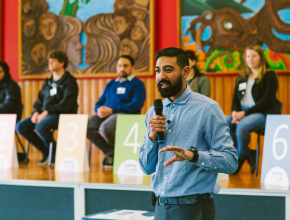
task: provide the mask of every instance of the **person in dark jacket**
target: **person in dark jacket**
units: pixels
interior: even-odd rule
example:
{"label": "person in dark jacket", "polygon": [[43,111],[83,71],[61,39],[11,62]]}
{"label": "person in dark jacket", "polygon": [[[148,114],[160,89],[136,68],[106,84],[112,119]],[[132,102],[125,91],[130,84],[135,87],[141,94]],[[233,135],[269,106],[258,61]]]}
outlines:
{"label": "person in dark jacket", "polygon": [[49,143],[53,141],[52,164],[54,164],[55,157],[56,144],[53,138],[53,134],[52,129],[58,129],[59,114],[76,114],[78,107],[77,103],[78,87],[76,80],[69,72],[65,71],[68,64],[68,59],[66,53],[59,51],[53,51],[49,57],[49,68],[52,73],[52,77],[46,79],[40,92],[37,100],[34,104],[33,109],[32,116],[17,123],[16,130],[39,150],[41,151],[43,158],[38,164],[42,166],[46,165],[48,161],[49,147]]}
{"label": "person in dark jacket", "polygon": [[239,160],[239,166],[235,173],[239,172],[245,160],[248,160],[251,168],[251,172],[254,173],[255,169],[255,165],[256,151],[248,148],[251,136],[251,132],[259,131],[265,129],[266,114],[281,114],[282,103],[276,99],[276,94],[278,87],[278,80],[274,71],[268,69],[269,66],[266,61],[263,51],[260,46],[256,45],[247,47],[245,51],[247,68],[245,72],[241,73],[237,78],[235,86],[232,104],[232,114],[227,117],[227,122],[230,128],[232,137],[238,152]]}
{"label": "person in dark jacket", "polygon": [[103,152],[106,156],[103,162],[104,168],[112,167],[113,163],[114,145],[115,139],[116,119],[118,114],[140,114],[146,97],[145,87],[142,81],[133,75],[134,67],[134,61],[132,57],[127,55],[121,55],[117,62],[117,68],[118,78],[111,80],[107,85],[101,97],[95,105],[95,110],[96,114],[89,117],[87,132],[87,138]]}
{"label": "person in dark jacket", "polygon": [[206,96],[209,97],[210,95],[211,90],[209,78],[202,74],[196,66],[197,59],[195,54],[194,51],[190,50],[186,50],[185,52],[189,60],[190,73],[187,79],[186,78],[186,82],[189,86],[193,92],[196,92]]}
{"label": "person in dark jacket", "polygon": [[21,119],[22,110],[21,95],[20,88],[17,83],[12,80],[11,77],[9,70],[10,70],[9,66],[5,63],[7,62],[0,61],[0,114],[17,114],[17,121]]}

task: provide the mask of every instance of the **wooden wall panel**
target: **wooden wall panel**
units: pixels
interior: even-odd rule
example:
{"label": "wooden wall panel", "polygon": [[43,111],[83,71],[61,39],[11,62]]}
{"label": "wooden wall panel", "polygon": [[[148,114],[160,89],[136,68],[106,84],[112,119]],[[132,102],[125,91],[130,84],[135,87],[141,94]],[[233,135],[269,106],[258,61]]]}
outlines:
{"label": "wooden wall panel", "polygon": [[[88,79],[84,80],[77,80],[79,88],[79,92],[78,101],[79,107],[78,114],[94,114],[94,106],[96,102],[102,94],[109,80],[105,79],[93,79],[89,80]],[[233,94],[234,89],[235,77],[230,76],[228,77],[210,77],[211,89],[211,93],[210,98],[214,99],[221,107],[225,113],[227,115],[231,114],[231,106]],[[37,99],[38,93],[41,88],[43,84],[43,81],[30,80],[32,81],[24,81],[18,82],[21,89],[22,97],[22,101],[24,105],[24,109],[22,119],[31,115],[33,103]],[[283,75],[278,77],[279,82],[279,86],[277,94],[278,99],[283,102],[283,114],[290,114],[290,99],[287,97],[290,96],[290,76]],[[155,99],[161,98],[154,78],[147,78],[142,80],[146,89],[146,100],[144,105],[142,109],[142,113],[145,114],[148,109],[152,106]]]}

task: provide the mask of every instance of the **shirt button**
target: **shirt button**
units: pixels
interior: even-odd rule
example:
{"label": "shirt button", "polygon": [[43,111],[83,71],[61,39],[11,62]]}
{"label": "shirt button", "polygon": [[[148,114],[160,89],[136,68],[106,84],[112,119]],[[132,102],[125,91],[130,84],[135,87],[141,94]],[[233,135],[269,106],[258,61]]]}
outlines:
{"label": "shirt button", "polygon": [[170,115],[173,117],[175,115]]}
{"label": "shirt button", "polygon": [[161,192],[161,194],[164,194],[164,192]]}
{"label": "shirt button", "polygon": [[204,165],[204,163],[201,164]]}
{"label": "shirt button", "polygon": [[166,176],[163,178],[166,179]]}
{"label": "shirt button", "polygon": [[171,132],[171,130],[168,131]]}
{"label": "shirt button", "polygon": [[151,148],[154,146],[150,145]]}
{"label": "shirt button", "polygon": [[217,169],[217,167],[214,168]]}
{"label": "shirt button", "polygon": [[175,104],[172,105],[175,106]]}

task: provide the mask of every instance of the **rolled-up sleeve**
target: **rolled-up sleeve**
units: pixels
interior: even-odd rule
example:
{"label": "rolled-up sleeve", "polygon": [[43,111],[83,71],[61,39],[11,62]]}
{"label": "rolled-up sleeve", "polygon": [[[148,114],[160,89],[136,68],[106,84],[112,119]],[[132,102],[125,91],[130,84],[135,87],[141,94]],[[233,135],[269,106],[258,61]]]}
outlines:
{"label": "rolled-up sleeve", "polygon": [[142,146],[140,147],[139,156],[139,160],[140,166],[142,170],[145,174],[149,175],[155,172],[158,159],[158,141],[151,141],[149,138],[150,126],[148,122],[149,122],[150,117],[148,113],[150,111],[148,111],[145,118],[146,132]]}
{"label": "rolled-up sleeve", "polygon": [[206,170],[215,172],[231,174],[235,172],[238,166],[238,158],[237,153],[233,145],[233,141],[230,135],[230,131],[226,121],[224,113],[218,105],[213,104],[209,106],[207,113],[204,116],[204,122],[203,127],[204,137],[210,149],[209,151],[199,151],[199,159],[196,164]]}

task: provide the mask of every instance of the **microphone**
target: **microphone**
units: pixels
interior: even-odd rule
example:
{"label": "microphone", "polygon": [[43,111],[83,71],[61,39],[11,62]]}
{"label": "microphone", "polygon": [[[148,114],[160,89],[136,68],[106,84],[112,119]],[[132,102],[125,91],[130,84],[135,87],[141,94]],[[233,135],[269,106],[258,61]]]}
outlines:
{"label": "microphone", "polygon": [[[163,116],[162,111],[163,113],[163,104],[161,99],[155,99],[154,102],[154,110],[156,114],[156,115]],[[164,132],[159,132],[157,133],[158,137],[158,143],[163,143],[165,142],[164,137]]]}

